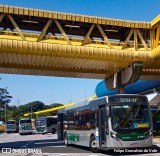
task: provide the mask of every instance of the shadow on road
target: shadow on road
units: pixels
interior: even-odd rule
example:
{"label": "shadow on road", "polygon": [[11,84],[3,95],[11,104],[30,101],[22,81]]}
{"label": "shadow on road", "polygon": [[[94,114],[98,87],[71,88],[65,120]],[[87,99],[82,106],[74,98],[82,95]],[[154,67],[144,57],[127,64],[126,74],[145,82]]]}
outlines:
{"label": "shadow on road", "polygon": [[[66,147],[63,141],[59,141],[56,139],[43,139],[39,140],[34,139],[36,140],[30,140],[20,141],[10,142],[0,143],[0,150],[1,152],[2,148],[15,148],[20,149],[24,148],[41,149],[42,153],[92,153],[88,147],[84,147],[76,145],[70,145]],[[135,155],[140,154],[138,155],[149,154],[160,153],[160,151],[159,147],[155,146],[148,148],[144,148],[126,149],[118,149],[106,151],[102,151],[99,153],[109,155],[111,156],[114,155]]]}

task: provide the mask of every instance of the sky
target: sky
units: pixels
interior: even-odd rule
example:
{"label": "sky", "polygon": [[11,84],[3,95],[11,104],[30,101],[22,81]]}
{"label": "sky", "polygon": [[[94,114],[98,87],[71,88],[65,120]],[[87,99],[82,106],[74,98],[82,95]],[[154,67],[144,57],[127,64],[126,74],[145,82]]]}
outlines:
{"label": "sky", "polygon": [[[38,100],[43,102],[47,105],[53,103],[61,103],[66,104],[72,102],[77,102],[87,97],[91,96],[95,94],[95,87],[101,80],[86,79],[72,78],[68,78],[37,76],[14,75],[6,74],[0,74],[0,88],[7,88],[10,94],[13,98],[10,105],[22,105],[34,101]],[[79,14],[110,18],[138,21],[145,21],[149,22],[153,20],[157,16],[160,14],[160,0],[0,0],[0,5],[6,5],[38,9],[68,13]]]}

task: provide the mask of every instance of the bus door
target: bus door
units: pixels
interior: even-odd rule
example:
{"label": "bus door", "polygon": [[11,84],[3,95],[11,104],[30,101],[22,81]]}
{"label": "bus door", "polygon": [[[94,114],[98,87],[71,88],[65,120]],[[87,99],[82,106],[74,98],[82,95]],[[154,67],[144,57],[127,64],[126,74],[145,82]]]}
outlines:
{"label": "bus door", "polygon": [[58,115],[58,138],[59,140],[63,140],[64,135],[63,137],[64,126],[63,123],[64,117],[64,113],[63,115],[62,113]]}
{"label": "bus door", "polygon": [[106,135],[108,132],[108,122],[106,121],[108,121],[106,112],[106,108],[105,105],[101,105],[100,107],[99,105],[98,114],[98,121],[99,135],[99,147],[101,147],[106,144]]}

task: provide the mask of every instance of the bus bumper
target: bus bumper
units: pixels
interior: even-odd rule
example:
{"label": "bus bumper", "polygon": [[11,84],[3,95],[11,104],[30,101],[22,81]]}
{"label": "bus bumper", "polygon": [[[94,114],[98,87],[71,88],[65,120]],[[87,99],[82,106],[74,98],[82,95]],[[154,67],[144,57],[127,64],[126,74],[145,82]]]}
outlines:
{"label": "bus bumper", "polygon": [[153,139],[151,136],[150,138],[142,140],[134,141],[128,141],[116,140],[112,138],[111,137],[109,143],[108,141],[108,146],[106,146],[112,149],[115,148],[113,149],[118,148],[131,148],[146,147],[151,147],[153,144]]}

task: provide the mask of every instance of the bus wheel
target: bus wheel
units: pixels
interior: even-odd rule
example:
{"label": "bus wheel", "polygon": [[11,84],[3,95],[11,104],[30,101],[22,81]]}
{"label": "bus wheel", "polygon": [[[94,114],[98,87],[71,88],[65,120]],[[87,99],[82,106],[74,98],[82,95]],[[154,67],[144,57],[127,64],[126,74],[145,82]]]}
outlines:
{"label": "bus wheel", "polygon": [[68,145],[68,141],[67,134],[65,134],[64,137],[64,143],[67,147]]}
{"label": "bus wheel", "polygon": [[56,131],[53,127],[52,132],[53,135],[54,133],[55,135]]}
{"label": "bus wheel", "polygon": [[100,150],[97,148],[95,136],[92,136],[90,139],[89,146],[91,151],[95,153],[99,152]]}

